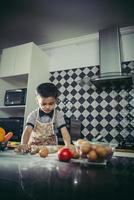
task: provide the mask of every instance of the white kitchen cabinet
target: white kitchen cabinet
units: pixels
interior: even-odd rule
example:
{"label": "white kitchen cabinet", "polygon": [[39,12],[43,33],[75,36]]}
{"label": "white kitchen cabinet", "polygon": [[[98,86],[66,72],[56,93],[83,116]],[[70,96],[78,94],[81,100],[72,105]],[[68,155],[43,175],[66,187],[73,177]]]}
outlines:
{"label": "white kitchen cabinet", "polygon": [[[35,99],[35,93],[36,87],[41,83],[50,81],[49,80],[49,63],[48,56],[36,45],[32,42],[30,43],[29,43],[10,48],[4,49],[2,54],[0,66],[0,117],[23,117],[24,115],[24,123],[26,119],[28,114],[37,107],[37,105]],[[11,89],[16,89],[19,88],[27,88],[26,106],[11,106],[13,107],[4,106],[4,101],[5,91]]]}
{"label": "white kitchen cabinet", "polygon": [[1,57],[0,72],[0,77],[2,77],[9,76],[13,74],[15,62],[16,52],[16,47],[11,47],[13,48],[8,48],[3,50],[2,53]]}
{"label": "white kitchen cabinet", "polygon": [[31,59],[33,48],[33,43],[31,42],[26,44],[25,44],[9,48],[7,48],[2,51],[1,61],[0,72],[0,77],[6,77],[15,75],[26,74],[30,72],[30,65]]}
{"label": "white kitchen cabinet", "polygon": [[33,49],[33,43],[28,43],[26,44],[20,45],[16,47],[16,57],[15,61],[14,70],[13,74],[16,75],[22,74],[26,74],[30,72],[31,62],[32,55]]}

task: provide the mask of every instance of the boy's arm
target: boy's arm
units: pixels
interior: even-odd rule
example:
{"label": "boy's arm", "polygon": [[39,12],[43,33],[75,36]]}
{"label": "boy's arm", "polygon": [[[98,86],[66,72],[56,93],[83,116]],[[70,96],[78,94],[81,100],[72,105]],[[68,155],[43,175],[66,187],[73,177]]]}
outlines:
{"label": "boy's arm", "polygon": [[31,133],[33,129],[33,127],[31,126],[26,126],[22,134],[21,141],[21,145],[23,145],[28,144]]}
{"label": "boy's arm", "polygon": [[69,133],[66,127],[62,127],[61,129],[61,133],[63,138],[63,140],[65,144],[65,146],[69,147],[71,144],[71,138]]}

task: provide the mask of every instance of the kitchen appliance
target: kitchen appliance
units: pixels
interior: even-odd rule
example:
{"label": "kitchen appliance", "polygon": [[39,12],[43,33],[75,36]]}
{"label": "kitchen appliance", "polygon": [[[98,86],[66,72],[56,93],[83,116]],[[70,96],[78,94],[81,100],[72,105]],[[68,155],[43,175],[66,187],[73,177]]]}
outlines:
{"label": "kitchen appliance", "polygon": [[0,127],[1,127],[7,132],[5,133],[12,132],[13,132],[13,137],[9,140],[14,141],[20,141],[22,132],[23,130],[23,126],[24,118],[22,117],[11,117],[9,118],[0,118]]}
{"label": "kitchen appliance", "polygon": [[112,84],[117,83],[125,83],[125,85],[127,84],[131,85],[130,84],[134,85],[134,77],[133,68],[131,73],[123,73],[121,67],[121,51],[120,38],[120,34],[119,27],[115,25],[115,26],[110,27],[99,31],[99,50],[100,70],[100,74],[90,79],[90,81],[94,84],[98,86],[100,86],[103,84],[110,83]]}
{"label": "kitchen appliance", "polygon": [[5,94],[4,103],[5,106],[9,106],[20,105],[25,105],[26,101],[26,97],[27,89],[25,88],[19,88],[21,89],[16,89],[6,90]]}
{"label": "kitchen appliance", "polygon": [[[77,119],[73,118],[69,118],[65,117],[66,125],[67,128],[70,134],[72,142],[77,140],[77,139],[81,138],[81,121]],[[58,139],[58,143],[60,144],[64,144],[63,140],[60,129],[57,134]]]}

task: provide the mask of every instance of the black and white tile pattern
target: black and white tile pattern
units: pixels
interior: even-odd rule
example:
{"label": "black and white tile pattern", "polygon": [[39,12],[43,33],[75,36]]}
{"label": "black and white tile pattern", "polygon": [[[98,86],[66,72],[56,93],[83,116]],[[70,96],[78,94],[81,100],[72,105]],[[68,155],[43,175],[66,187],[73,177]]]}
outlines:
{"label": "black and white tile pattern", "polygon": [[[106,141],[110,142],[119,143],[123,139],[131,137],[134,138],[134,90],[132,86],[127,87],[127,88],[120,85],[116,86],[98,88],[94,85],[89,83],[89,77],[91,78],[95,75],[99,75],[99,66],[95,66],[91,67],[84,67],[77,69],[65,70],[61,71],[51,72],[50,81],[54,83],[58,88],[60,92],[59,99],[58,108],[64,112],[66,117],[74,117],[82,122],[82,135],[86,134],[88,139],[90,140],[95,137],[100,133]],[[130,62],[122,63],[122,71],[127,73],[131,72],[134,68],[134,61]],[[82,81],[84,77],[84,82]]]}

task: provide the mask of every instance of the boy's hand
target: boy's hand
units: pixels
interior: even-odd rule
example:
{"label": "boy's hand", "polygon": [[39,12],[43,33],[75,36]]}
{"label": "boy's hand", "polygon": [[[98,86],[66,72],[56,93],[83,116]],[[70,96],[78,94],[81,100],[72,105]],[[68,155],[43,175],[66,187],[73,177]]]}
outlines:
{"label": "boy's hand", "polygon": [[31,150],[31,146],[27,144],[22,144],[24,145],[19,145],[15,150],[15,152],[20,153],[24,153],[22,154],[26,153],[29,153]]}

